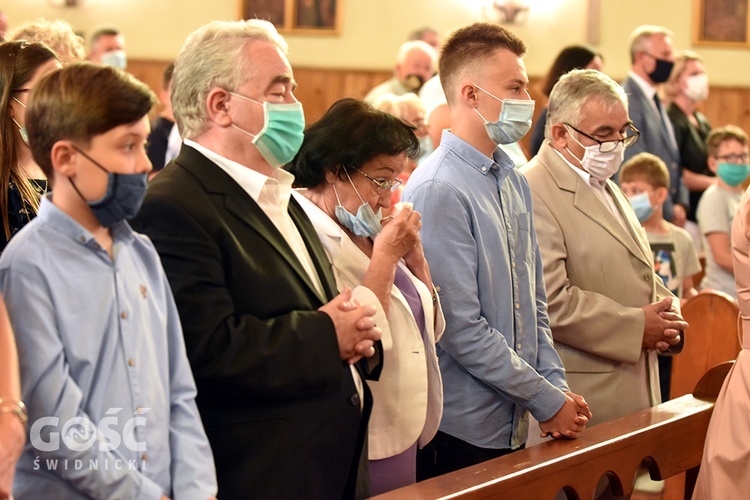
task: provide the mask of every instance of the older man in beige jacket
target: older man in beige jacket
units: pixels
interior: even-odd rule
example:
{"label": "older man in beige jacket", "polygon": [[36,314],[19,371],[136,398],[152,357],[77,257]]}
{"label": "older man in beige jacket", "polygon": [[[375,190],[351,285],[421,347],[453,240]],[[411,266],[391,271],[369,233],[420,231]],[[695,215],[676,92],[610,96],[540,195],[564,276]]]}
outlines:
{"label": "older man in beige jacket", "polygon": [[679,304],[653,270],[652,258],[646,237],[628,200],[610,178],[618,170],[625,148],[636,142],[638,134],[628,116],[626,95],[620,86],[604,74],[591,70],[576,70],[561,78],[551,93],[545,142],[539,152],[523,170],[532,190],[536,227],[543,261],[551,327],[556,347],[564,364],[571,389],[587,398],[595,416],[592,422],[599,423],[660,403],[656,350],[664,351],[681,342],[680,332],[687,327],[679,311]]}

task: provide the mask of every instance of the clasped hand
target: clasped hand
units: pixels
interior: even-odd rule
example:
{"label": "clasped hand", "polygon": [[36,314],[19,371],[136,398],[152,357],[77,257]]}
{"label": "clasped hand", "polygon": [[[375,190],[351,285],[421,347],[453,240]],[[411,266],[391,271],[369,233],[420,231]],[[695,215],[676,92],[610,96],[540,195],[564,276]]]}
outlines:
{"label": "clasped hand", "polygon": [[347,287],[338,296],[317,310],[329,315],[334,325],[339,346],[341,359],[346,361],[350,364],[354,364],[364,357],[372,357],[375,353],[374,343],[381,339],[382,331],[375,324],[373,317],[376,311],[375,305],[361,304],[351,298],[351,289]]}
{"label": "clasped hand", "polygon": [[550,419],[544,422],[538,423],[541,430],[540,438],[550,436],[556,439],[564,439],[562,438],[575,439],[582,432],[589,420],[593,417],[588,404],[583,397],[571,392],[565,391],[565,402],[560,410]]}

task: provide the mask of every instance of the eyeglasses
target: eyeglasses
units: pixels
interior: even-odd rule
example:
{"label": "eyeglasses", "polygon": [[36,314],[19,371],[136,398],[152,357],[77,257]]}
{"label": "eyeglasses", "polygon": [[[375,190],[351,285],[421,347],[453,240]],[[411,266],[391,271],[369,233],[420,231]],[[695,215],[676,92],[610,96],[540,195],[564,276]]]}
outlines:
{"label": "eyeglasses", "polygon": [[631,124],[629,124],[626,134],[631,133],[624,138],[619,140],[603,141],[599,140],[569,124],[565,123],[564,125],[571,128],[571,129],[595,142],[599,145],[599,151],[603,153],[611,152],[615,150],[618,143],[622,143],[624,148],[627,148],[636,143],[641,133]]}
{"label": "eyeglasses", "polygon": [[402,183],[402,181],[398,179],[395,179],[391,181],[383,180],[377,180],[371,177],[357,168],[355,167],[350,167],[354,170],[361,174],[375,185],[378,192],[391,191],[395,191]]}
{"label": "eyeglasses", "polygon": [[750,160],[750,156],[747,152],[742,154],[729,154],[721,156],[714,157],[719,160],[725,161],[731,163],[735,163],[742,164],[746,163]]}
{"label": "eyeglasses", "polygon": [[12,93],[25,93],[30,92],[31,89],[29,88],[20,88],[16,89],[12,89],[11,92]]}

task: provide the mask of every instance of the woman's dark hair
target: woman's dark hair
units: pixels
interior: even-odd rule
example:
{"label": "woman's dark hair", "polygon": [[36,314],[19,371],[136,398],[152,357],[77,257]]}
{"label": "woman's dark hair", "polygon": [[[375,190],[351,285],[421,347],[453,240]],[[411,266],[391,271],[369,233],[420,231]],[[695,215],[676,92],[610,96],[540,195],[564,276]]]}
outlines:
{"label": "woman's dark hair", "polygon": [[558,55],[548,73],[544,82],[543,91],[545,95],[549,97],[554,86],[561,76],[574,69],[585,69],[588,64],[597,56],[603,59],[602,56],[591,48],[580,45],[565,47]]}
{"label": "woman's dark hair", "polygon": [[299,151],[287,168],[295,177],[295,187],[315,188],[325,182],[327,172],[337,172],[342,179],[346,177],[341,167],[358,168],[379,155],[395,156],[405,152],[410,159],[419,156],[419,142],[414,132],[415,128],[387,113],[377,110],[365,102],[350,98],[345,98],[334,103],[320,120],[306,129],[303,143]]}
{"label": "woman's dark hair", "polygon": [[22,170],[19,160],[19,154],[23,140],[18,127],[12,118],[11,103],[23,92],[28,92],[25,86],[34,76],[39,68],[50,61],[57,59],[56,53],[42,43],[30,43],[24,40],[0,43],[0,211],[5,238],[10,239],[9,205],[8,192],[11,179],[15,183],[24,204],[29,206],[36,212],[39,206],[38,195]]}

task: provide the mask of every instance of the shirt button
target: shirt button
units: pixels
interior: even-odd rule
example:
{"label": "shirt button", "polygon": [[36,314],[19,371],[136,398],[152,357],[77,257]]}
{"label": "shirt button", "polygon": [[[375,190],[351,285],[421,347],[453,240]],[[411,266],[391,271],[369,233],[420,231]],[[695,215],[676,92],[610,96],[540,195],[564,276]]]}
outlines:
{"label": "shirt button", "polygon": [[649,281],[650,279],[650,274],[648,273],[644,273],[643,277],[644,281]]}
{"label": "shirt button", "polygon": [[147,461],[148,459],[148,455],[145,453],[144,452],[141,456],[141,460],[143,461]]}
{"label": "shirt button", "polygon": [[120,315],[122,319],[126,319],[128,316],[127,312],[126,311],[122,311]]}
{"label": "shirt button", "polygon": [[516,268],[516,264],[514,260],[512,263],[512,267],[515,269]]}
{"label": "shirt button", "polygon": [[87,240],[86,239],[84,236],[81,236],[79,239],[80,242],[83,243]]}
{"label": "shirt button", "polygon": [[516,303],[515,306],[515,307],[517,310],[520,309],[520,303]]}
{"label": "shirt button", "polygon": [[487,170],[487,168],[485,167],[483,167],[480,169],[484,172],[488,171]]}
{"label": "shirt button", "polygon": [[440,292],[441,291],[441,287],[439,285],[435,285],[435,287],[434,287],[437,292]]}
{"label": "shirt button", "polygon": [[134,367],[135,365],[135,360],[133,358],[129,358],[128,360],[128,364],[130,367]]}
{"label": "shirt button", "polygon": [[350,401],[353,407],[354,406],[360,406],[360,398],[358,394],[355,394],[351,396]]}
{"label": "shirt button", "polygon": [[137,406],[135,409],[135,413],[138,414],[142,413],[141,412],[142,408],[141,406]]}
{"label": "shirt button", "polygon": [[516,347],[519,351],[522,347],[522,344],[521,343],[517,343]]}

